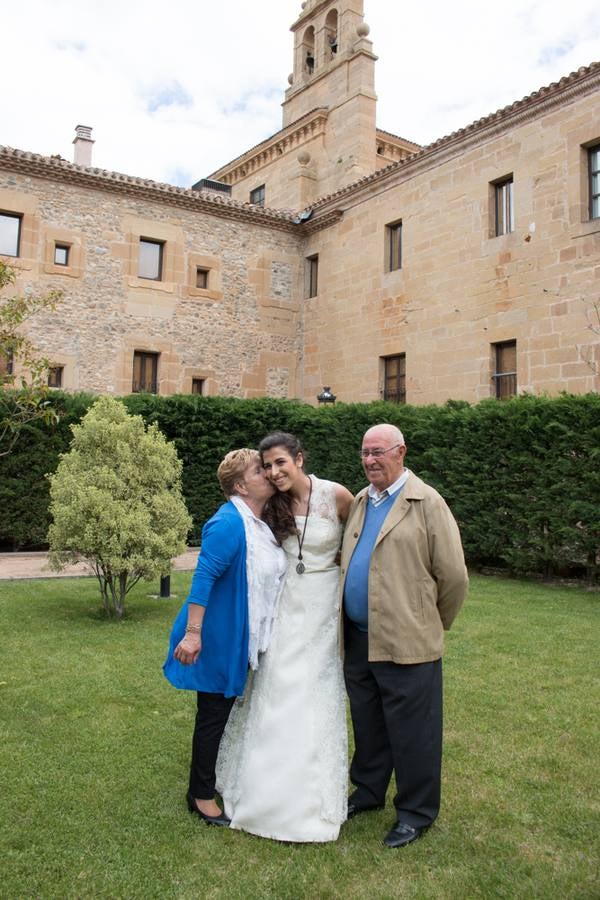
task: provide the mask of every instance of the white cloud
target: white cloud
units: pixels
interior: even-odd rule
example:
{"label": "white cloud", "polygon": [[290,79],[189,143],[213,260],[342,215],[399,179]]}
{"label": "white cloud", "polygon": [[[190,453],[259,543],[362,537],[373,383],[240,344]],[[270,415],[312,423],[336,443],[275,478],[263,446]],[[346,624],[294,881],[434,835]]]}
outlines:
{"label": "white cloud", "polygon": [[[53,0],[32,0],[3,9],[3,109],[0,143],[45,154],[58,153],[71,160],[75,124],[93,125],[95,166],[188,186],[281,128],[281,103],[292,63],[292,37],[288,28],[300,12],[300,0],[223,0],[216,6],[185,0]],[[365,15],[377,55],[378,123],[382,128],[422,143],[430,142],[533,91],[600,57],[600,10],[596,0],[504,0],[501,6],[480,0],[455,0],[454,5],[435,0],[428,3],[400,3],[396,0],[365,0]]]}

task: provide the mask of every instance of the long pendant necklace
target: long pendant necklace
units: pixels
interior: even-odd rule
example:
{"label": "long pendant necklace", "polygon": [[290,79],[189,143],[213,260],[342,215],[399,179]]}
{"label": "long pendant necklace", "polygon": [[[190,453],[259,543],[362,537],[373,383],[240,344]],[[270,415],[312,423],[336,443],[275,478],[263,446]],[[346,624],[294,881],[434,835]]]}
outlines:
{"label": "long pendant necklace", "polygon": [[304,542],[308,519],[310,511],[310,505],[313,483],[309,476],[309,491],[305,521],[301,538],[297,532],[298,548],[299,548],[298,557],[298,562],[296,566],[296,572],[301,575],[307,570],[303,562],[302,548]]}

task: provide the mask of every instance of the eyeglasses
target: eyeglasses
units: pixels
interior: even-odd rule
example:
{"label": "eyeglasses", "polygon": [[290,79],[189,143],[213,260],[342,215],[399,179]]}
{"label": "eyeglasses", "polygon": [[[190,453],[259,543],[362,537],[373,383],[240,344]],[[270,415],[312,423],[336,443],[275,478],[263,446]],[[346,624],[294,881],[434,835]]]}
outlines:
{"label": "eyeglasses", "polygon": [[360,459],[365,459],[370,456],[377,459],[383,457],[387,453],[396,448],[403,446],[402,444],[396,444],[389,448],[385,449],[377,448],[370,450],[361,449],[359,452]]}

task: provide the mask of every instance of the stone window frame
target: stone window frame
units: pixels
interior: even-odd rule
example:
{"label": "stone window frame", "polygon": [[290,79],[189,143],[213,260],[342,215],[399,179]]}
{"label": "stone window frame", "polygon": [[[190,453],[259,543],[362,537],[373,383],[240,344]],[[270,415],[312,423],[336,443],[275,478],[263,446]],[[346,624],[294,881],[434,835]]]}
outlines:
{"label": "stone window frame", "polygon": [[195,396],[216,396],[218,393],[218,384],[213,369],[191,366],[181,369],[180,389],[181,393],[193,395],[192,387],[194,380],[201,380],[203,383],[203,390],[202,395],[198,394]]}
{"label": "stone window frame", "polygon": [[[517,396],[518,390],[518,366],[517,343],[515,338],[491,343],[491,366],[492,396],[499,400],[504,400]],[[507,369],[502,361],[503,351],[514,350],[515,366],[511,369]]]}
{"label": "stone window frame", "polygon": [[591,218],[589,152],[592,148],[600,146],[600,134],[594,132],[590,137],[590,124],[586,123],[570,131],[567,137],[567,197],[571,238],[576,239],[591,234],[600,232],[600,218]]}
{"label": "stone window frame", "polygon": [[16,251],[14,254],[10,253],[0,253],[0,256],[9,259],[18,259],[20,256],[21,238],[23,214],[19,212],[8,211],[0,208],[0,218],[16,220],[17,224],[16,243]]}
{"label": "stone window frame", "polygon": [[[1,259],[6,260],[8,265],[17,265],[19,270],[30,270],[37,266],[39,233],[39,218],[38,213],[39,201],[37,197],[14,190],[0,189],[0,211],[8,215],[19,217],[20,222],[18,256],[0,255]],[[18,260],[18,265],[13,261]]]}
{"label": "stone window frame", "polygon": [[[189,253],[187,270],[188,274],[186,287],[184,292],[187,297],[201,299],[219,301],[223,299],[221,259],[215,256],[198,253]],[[208,273],[208,288],[199,288],[196,284],[196,274],[198,269],[205,269]]]}
{"label": "stone window frame", "polygon": [[125,335],[118,349],[114,373],[114,382],[109,391],[121,397],[131,393],[133,377],[133,361],[135,352],[156,353],[160,356],[157,374],[157,393],[162,396],[169,396],[182,391],[181,384],[182,360],[173,341],[166,336],[150,335],[138,329],[130,332]]}
{"label": "stone window frame", "polygon": [[[57,228],[50,226],[45,226],[43,230],[44,247],[42,268],[45,274],[64,276],[76,278],[81,278],[84,273],[84,248],[82,236],[78,232],[68,229]],[[68,260],[67,265],[57,264],[55,260],[55,251],[57,246],[68,247]]]}
{"label": "stone window frame", "polygon": [[[78,359],[76,355],[60,351],[58,353],[51,356],[49,362],[48,383],[48,387],[52,390],[74,391],[79,389],[78,376]],[[50,384],[50,370],[60,370],[61,374],[60,381],[60,385],[54,385]]]}
{"label": "stone window frame", "polygon": [[[146,291],[155,291],[176,294],[178,287],[176,276],[176,242],[173,226],[156,221],[145,219],[137,219],[129,224],[129,229],[126,233],[125,240],[127,247],[125,263],[125,272],[128,288],[140,288]],[[160,280],[139,276],[139,246],[141,240],[162,244],[162,264]]]}

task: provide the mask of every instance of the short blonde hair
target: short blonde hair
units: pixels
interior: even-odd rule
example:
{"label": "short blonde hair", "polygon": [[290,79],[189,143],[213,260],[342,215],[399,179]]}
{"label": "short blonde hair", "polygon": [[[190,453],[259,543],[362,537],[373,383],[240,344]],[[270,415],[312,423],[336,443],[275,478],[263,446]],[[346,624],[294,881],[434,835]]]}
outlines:
{"label": "short blonde hair", "polygon": [[221,488],[228,499],[235,494],[235,485],[244,475],[249,465],[255,461],[260,462],[260,456],[257,450],[246,448],[242,448],[228,452],[219,465],[217,472],[217,476]]}

